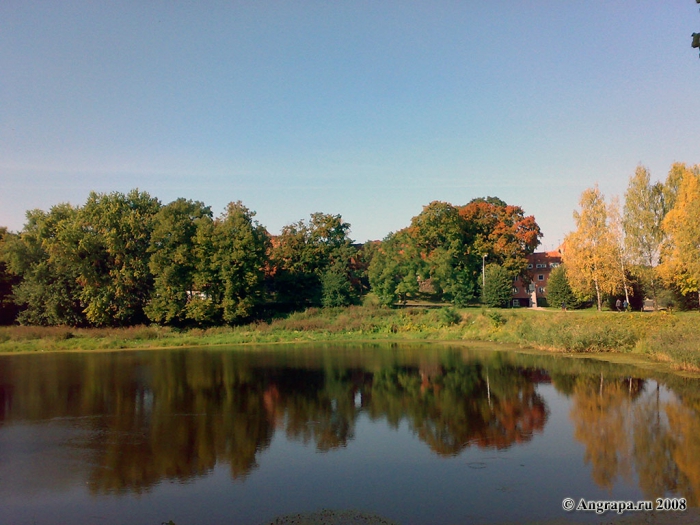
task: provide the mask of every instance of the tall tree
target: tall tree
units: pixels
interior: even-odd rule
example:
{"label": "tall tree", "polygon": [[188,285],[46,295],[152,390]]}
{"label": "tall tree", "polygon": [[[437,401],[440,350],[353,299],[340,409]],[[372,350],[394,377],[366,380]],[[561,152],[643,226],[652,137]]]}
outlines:
{"label": "tall tree", "polygon": [[480,261],[482,256],[487,254],[489,262],[498,264],[514,275],[523,274],[527,267],[527,255],[532,254],[539,244],[542,233],[533,216],[526,216],[523,209],[518,206],[509,205],[497,197],[476,198],[458,210],[465,223],[465,228],[469,233],[471,249]]}
{"label": "tall tree", "polygon": [[608,210],[603,196],[596,185],[594,188],[585,190],[582,194],[580,202],[581,212],[574,211],[574,218],[577,227],[576,231],[566,236],[564,243],[563,261],[566,265],[571,288],[581,298],[595,297],[598,310],[602,310],[603,296],[618,291],[620,283],[615,242],[608,227]]}
{"label": "tall tree", "polygon": [[677,162],[672,164],[663,187],[664,199],[664,205],[665,213],[668,213],[675,205],[683,179],[690,173],[700,177],[700,165],[697,165],[689,167],[684,163]]}
{"label": "tall tree", "polygon": [[211,324],[223,322],[231,324],[239,323],[251,317],[264,300],[264,279],[270,240],[267,230],[254,219],[255,214],[239,201],[230,203],[222,216],[213,221],[205,214],[198,225],[195,250],[199,265],[193,283],[196,293],[191,296],[187,307],[188,317],[201,324]]}
{"label": "tall tree", "polygon": [[422,256],[426,258],[435,250],[440,248],[448,249],[452,248],[461,249],[466,242],[464,224],[460,216],[459,209],[448,203],[439,201],[434,201],[423,207],[420,214],[412,218],[408,233],[413,239]]}
{"label": "tall tree", "polygon": [[609,227],[612,241],[614,244],[616,262],[619,273],[619,277],[625,297],[626,303],[630,305],[630,295],[634,292],[628,278],[628,273],[630,269],[629,257],[626,242],[626,237],[624,232],[623,221],[620,211],[619,197],[614,196],[608,206]]}
{"label": "tall tree", "polygon": [[413,218],[407,232],[408,236],[421,260],[414,263],[414,273],[423,280],[430,278],[434,289],[440,292],[443,298],[459,306],[464,306],[475,297],[477,288],[476,279],[477,259],[479,255],[470,250],[472,235],[466,228],[466,223],[460,215],[459,209],[446,202],[435,201],[424,207],[421,213]]}
{"label": "tall tree", "polygon": [[[327,292],[327,297],[333,296],[338,290],[354,289],[360,285],[353,280],[351,260],[356,252],[349,237],[350,224],[343,221],[341,216],[321,213],[313,213],[308,223],[302,220],[284,227],[281,233],[273,242],[272,261],[274,268],[274,286],[277,296],[277,301],[283,309],[293,309],[308,306],[319,306],[323,304],[324,284],[337,290]],[[328,272],[332,273],[324,279],[324,275]]]}
{"label": "tall tree", "polygon": [[533,216],[526,216],[520,207],[508,205],[498,198],[490,197],[484,199],[475,199],[463,207],[457,207],[445,202],[435,201],[425,206],[420,214],[412,218],[410,226],[388,237],[383,243],[370,268],[370,282],[374,291],[389,304],[397,298],[404,301],[408,295],[415,294],[423,283],[430,282],[431,287],[440,298],[461,306],[476,298],[481,282],[482,256],[487,255],[491,263],[499,265],[513,277],[527,269],[527,254],[533,252],[542,236]]}
{"label": "tall tree", "polygon": [[19,277],[10,272],[3,258],[3,254],[5,251],[5,240],[10,235],[5,227],[0,227],[0,325],[6,325],[11,324],[15,321],[19,311],[17,305],[15,304],[12,292],[13,287],[19,284]]}
{"label": "tall tree", "polygon": [[74,254],[80,262],[78,281],[81,286],[81,301],[85,304],[86,318],[93,324],[99,326],[138,324],[147,320],[144,309],[152,292],[153,282],[149,267],[149,248],[154,216],[160,210],[160,202],[146,193],[134,189],[126,195],[118,192],[103,194],[91,192],[85,205],[80,210],[77,218],[78,224],[72,233]]}
{"label": "tall tree", "polygon": [[654,269],[659,263],[660,253],[664,235],[662,227],[662,222],[666,212],[666,202],[668,198],[675,199],[676,191],[669,186],[668,190],[664,191],[664,185],[660,183],[651,184],[649,170],[640,165],[629,181],[628,188],[625,194],[625,202],[623,214],[623,225],[625,236],[625,248],[632,262],[636,267],[636,272],[642,280],[656,305],[658,289],[658,283]]}
{"label": "tall tree", "polygon": [[419,289],[418,275],[426,273],[423,260],[418,253],[406,229],[401,231],[389,234],[376,250],[368,269],[369,278],[371,289],[377,296],[382,304],[390,306],[398,301],[404,303],[410,295],[417,293]]}
{"label": "tall tree", "polygon": [[154,279],[153,292],[145,310],[150,320],[159,323],[181,325],[188,323],[187,304],[196,292],[194,283],[195,275],[202,262],[195,247],[198,224],[203,220],[212,218],[211,208],[200,202],[180,198],[161,208],[153,219],[153,229],[148,250],[150,254],[149,267]]}
{"label": "tall tree", "polygon": [[692,169],[686,169],[682,175],[680,184],[673,208],[668,212],[662,224],[663,229],[667,236],[662,249],[662,262],[659,266],[659,272],[666,281],[677,286],[683,295],[698,292],[700,281],[700,177],[697,173],[700,167],[696,166]]}
{"label": "tall tree", "polygon": [[52,207],[47,213],[41,210],[32,210],[27,212],[27,221],[22,231],[18,234],[8,234],[5,238],[2,256],[9,272],[19,279],[13,288],[13,300],[20,308],[18,319],[21,324],[55,325],[83,325],[86,321],[80,299],[80,288],[77,282],[79,271],[78,261],[67,247],[78,213],[77,209],[68,204],[60,204]]}

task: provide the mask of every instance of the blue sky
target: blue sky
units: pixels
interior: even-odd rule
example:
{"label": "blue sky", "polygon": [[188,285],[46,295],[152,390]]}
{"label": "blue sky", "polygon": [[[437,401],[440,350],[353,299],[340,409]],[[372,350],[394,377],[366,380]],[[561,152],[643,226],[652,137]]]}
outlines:
{"label": "blue sky", "polygon": [[2,0],[0,12],[0,225],[21,230],[26,209],[47,209],[60,202],[83,204],[89,192],[127,191],[138,186],[166,203],[180,197],[204,201],[219,215],[229,201],[241,200],[272,233],[317,211],[339,214],[352,225],[351,236],[358,241],[380,238],[403,227],[433,199],[461,205],[478,196],[497,196],[535,216],[545,235],[543,248],[553,248],[574,225],[572,215],[582,191],[597,183],[606,195],[623,195],[630,176],[641,162],[663,181],[673,161],[700,163],[700,58],[690,46],[692,32],[700,32],[700,13],[694,0],[602,1],[236,1],[60,2]]}

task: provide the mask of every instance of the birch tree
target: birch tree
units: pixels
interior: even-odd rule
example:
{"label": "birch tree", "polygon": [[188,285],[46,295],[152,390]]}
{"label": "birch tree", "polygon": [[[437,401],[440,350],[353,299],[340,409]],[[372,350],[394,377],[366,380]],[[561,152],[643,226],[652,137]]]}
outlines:
{"label": "birch tree", "polygon": [[619,289],[620,283],[616,252],[616,244],[608,226],[608,210],[603,196],[597,186],[583,191],[580,202],[581,212],[574,211],[574,218],[577,227],[575,231],[566,236],[563,257],[572,290],[582,299],[595,298],[598,310],[602,310],[603,295],[616,293]]}
{"label": "birch tree", "polygon": [[650,293],[656,308],[658,281],[654,268],[659,264],[660,255],[664,234],[661,224],[666,212],[666,202],[674,199],[677,192],[675,185],[675,176],[667,189],[660,183],[651,184],[649,171],[644,166],[639,166],[629,181],[628,189],[625,195],[625,202],[623,214],[623,225],[625,236],[625,244],[631,263],[635,265],[635,273],[640,277],[646,288]]}
{"label": "birch tree", "polygon": [[616,196],[612,198],[607,210],[609,218],[609,228],[612,241],[614,244],[615,255],[620,281],[625,297],[627,304],[630,304],[630,296],[631,288],[628,281],[629,261],[626,238],[623,226],[623,221],[620,210],[619,198]]}

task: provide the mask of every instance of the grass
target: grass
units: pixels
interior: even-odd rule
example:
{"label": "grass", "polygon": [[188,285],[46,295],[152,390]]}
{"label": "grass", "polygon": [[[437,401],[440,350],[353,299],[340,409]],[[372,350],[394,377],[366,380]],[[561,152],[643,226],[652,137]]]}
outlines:
{"label": "grass", "polygon": [[680,369],[696,372],[700,372],[700,333],[697,329],[697,316],[685,313],[681,315],[673,315],[669,322],[640,341],[638,348],[641,352],[649,354],[662,361],[668,361]]}
{"label": "grass", "polygon": [[670,363],[678,369],[700,372],[700,333],[695,329],[698,313],[623,313],[588,310],[563,312],[557,309],[542,310],[469,308],[457,309],[450,307],[389,309],[370,304],[344,308],[310,309],[275,320],[234,327],[219,327],[181,331],[167,327],[149,326],[79,329],[68,327],[42,327],[22,326],[0,327],[0,352],[31,352],[65,350],[88,350],[216,345],[220,344],[394,340],[417,341],[492,341],[518,344],[552,351],[586,353],[613,352],[636,353]]}

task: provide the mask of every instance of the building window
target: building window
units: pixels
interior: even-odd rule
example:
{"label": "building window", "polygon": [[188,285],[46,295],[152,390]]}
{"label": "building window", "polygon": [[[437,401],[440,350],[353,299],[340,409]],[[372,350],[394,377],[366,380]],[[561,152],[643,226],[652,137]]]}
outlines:
{"label": "building window", "polygon": [[527,267],[528,269],[532,269],[533,267],[533,265],[532,264],[528,264]]}
{"label": "building window", "polygon": [[520,302],[519,299],[513,299],[512,302],[513,307],[518,307],[520,306]]}
{"label": "building window", "polygon": [[545,288],[544,287],[540,287],[539,289],[539,293],[541,294],[545,294],[546,292]]}
{"label": "building window", "polygon": [[560,266],[561,263],[557,262],[554,262],[550,263],[550,265],[551,268],[555,268],[559,266]]}
{"label": "building window", "polygon": [[536,268],[540,269],[541,268],[545,268],[548,266],[544,263],[538,263],[536,266]]}
{"label": "building window", "polygon": [[517,287],[513,287],[512,290],[513,294],[517,294],[518,293],[518,289]]}
{"label": "building window", "polygon": [[544,276],[543,274],[539,274],[538,276],[538,280],[540,281],[544,281]]}

